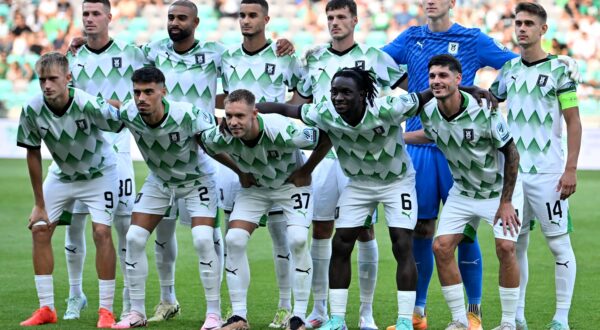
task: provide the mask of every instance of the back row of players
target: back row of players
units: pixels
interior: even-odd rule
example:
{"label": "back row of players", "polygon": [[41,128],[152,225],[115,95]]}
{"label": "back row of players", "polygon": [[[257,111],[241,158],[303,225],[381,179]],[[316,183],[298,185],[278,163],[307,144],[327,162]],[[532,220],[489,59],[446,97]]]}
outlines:
{"label": "back row of players", "polygon": [[[307,55],[305,68],[293,55],[277,56],[278,46],[265,38],[265,26],[269,21],[266,1],[243,0],[239,16],[244,44],[226,49],[216,43],[201,43],[193,38],[198,22],[196,6],[188,1],[175,1],[168,9],[168,38],[140,48],[109,39],[110,2],[86,0],[83,4],[83,23],[87,37],[86,45],[66,59],[56,54],[44,55],[36,67],[44,94],[24,107],[17,141],[27,149],[36,202],[30,221],[34,240],[34,264],[40,307],[23,325],[57,322],[53,299],[51,236],[57,222],[77,199],[65,240],[71,291],[64,319],[75,319],[88,302],[80,286],[85,255],[84,220],[88,210],[92,217],[100,292],[99,327],[127,328],[145,325],[145,279],[148,271],[145,246],[151,231],[157,230],[156,251],[162,299],[152,320],[160,321],[180,313],[174,289],[176,199],[190,223],[208,308],[202,329],[221,328],[220,288],[224,259],[219,220],[215,220],[218,201],[228,217],[226,273],[234,316],[222,326],[227,329],[246,329],[246,295],[250,278],[245,246],[251,233],[269,212],[267,225],[272,236],[280,299],[272,327],[298,328],[305,320],[307,328],[344,329],[352,247],[359,241],[360,329],[377,329],[371,312],[379,257],[370,218],[378,202],[383,202],[397,262],[398,329],[426,329],[425,298],[433,267],[432,240],[440,199],[445,200],[435,246],[442,290],[453,314],[451,329],[481,329],[481,256],[477,243],[460,243],[466,235],[476,241],[477,220],[482,217],[494,222],[501,269],[500,295],[503,309],[502,326],[526,328],[524,308],[529,220],[538,219],[557,261],[557,312],[551,325],[555,329],[568,328],[568,314],[575,276],[575,260],[569,240],[566,198],[574,192],[576,164],[581,136],[574,82],[567,76],[566,64],[543,52],[539,44],[545,28],[545,12],[539,5],[519,4],[515,28],[523,55],[520,59],[477,30],[450,23],[449,11],[454,1],[423,1],[429,24],[409,29],[382,50],[354,43],[356,4],[347,0],[330,0],[326,8],[332,43]],[[487,65],[503,69],[491,91],[509,103],[509,131],[500,115],[478,106],[471,97],[455,89],[460,82],[471,85],[476,70]],[[135,199],[128,133],[121,133],[109,144],[97,129],[115,131],[124,125],[131,131],[151,171],[142,190]],[[119,257],[125,280],[121,321],[117,324],[111,310],[115,285],[115,253],[110,236],[111,220],[117,229]],[[259,104],[261,112],[283,112],[319,129],[302,127],[274,115],[256,115],[254,101],[284,102],[286,89],[295,90],[291,103],[316,103],[305,107]],[[513,138],[521,156],[520,167],[526,198],[522,228],[510,202],[516,179],[518,156]],[[408,64],[408,90],[415,92],[432,87],[433,93],[373,99],[379,89],[405,85],[405,75],[397,64]],[[43,139],[55,159],[42,191],[38,148]],[[419,112],[426,131],[404,136],[410,142],[436,141],[448,162],[433,144],[405,149],[400,123],[410,117],[406,130],[420,130]],[[201,132],[205,151],[236,172],[219,167],[219,180],[213,180],[214,164],[195,147],[194,136]],[[215,129],[216,119],[202,110],[211,110],[225,107],[229,134]],[[565,168],[560,143],[561,115],[567,120],[569,154]],[[463,288],[452,251],[457,247],[469,303],[468,313],[464,307]],[[69,78],[61,73],[71,71],[74,85],[119,107],[121,111],[76,89],[66,89]],[[305,164],[298,148],[317,148]],[[305,317],[312,280],[314,311]],[[309,254],[307,240],[309,223],[313,219],[313,239]],[[221,76],[226,95],[216,95],[216,81]],[[433,54],[454,54],[463,64],[443,55],[430,62]],[[502,174],[498,151],[505,154],[505,170]],[[330,136],[336,153],[326,153]],[[117,174],[110,146],[117,150]],[[327,296],[331,305],[331,319],[327,317]],[[310,174],[315,166],[313,185],[310,190]],[[471,214],[472,210],[484,210],[487,214]],[[455,182],[449,179],[448,160]],[[146,64],[161,69],[140,69]],[[434,96],[439,100],[425,105]],[[336,233],[332,243],[334,218]]]}

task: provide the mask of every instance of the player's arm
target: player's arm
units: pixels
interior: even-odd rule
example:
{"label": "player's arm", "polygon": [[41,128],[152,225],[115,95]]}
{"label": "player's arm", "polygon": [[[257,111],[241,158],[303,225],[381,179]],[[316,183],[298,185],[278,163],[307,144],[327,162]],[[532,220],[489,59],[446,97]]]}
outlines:
{"label": "player's arm", "polygon": [[561,193],[560,198],[563,200],[567,198],[576,191],[576,174],[578,158],[580,150],[582,133],[582,128],[579,114],[579,110],[577,106],[566,109],[562,111],[565,119],[567,130],[567,158],[564,172],[559,181],[557,189]]}
{"label": "player's arm", "polygon": [[284,38],[282,39],[278,39],[276,42],[276,54],[279,58],[280,57],[288,55],[292,55],[295,53],[295,49],[293,44],[288,40]]}
{"label": "player's arm", "polygon": [[307,186],[311,184],[311,174],[315,168],[322,160],[327,154],[331,148],[332,144],[330,139],[328,135],[323,131],[319,129],[319,140],[317,145],[305,163],[291,174],[286,181],[294,184],[296,187]]}
{"label": "player's arm", "polygon": [[434,142],[434,141],[430,139],[426,136],[425,131],[422,129],[420,130],[408,132],[403,133],[403,138],[406,144],[426,144]]}
{"label": "player's arm", "polygon": [[224,101],[228,94],[226,93],[219,93],[221,94],[217,94],[215,100],[215,107],[219,109],[224,109]]}
{"label": "player's arm", "polygon": [[29,219],[28,229],[31,229],[34,224],[40,221],[46,222],[47,225],[50,225],[47,213],[45,207],[45,203],[43,193],[43,183],[42,179],[43,175],[42,165],[41,148],[27,148],[27,162],[30,179],[34,197],[34,206]]}
{"label": "player's arm", "polygon": [[519,157],[518,151],[512,137],[506,144],[499,149],[503,154],[505,159],[504,166],[503,186],[499,206],[494,219],[494,224],[501,219],[504,230],[505,236],[508,230],[513,237],[517,228],[521,225],[513,205],[512,204],[512,196],[516,183],[518,173]]}
{"label": "player's arm", "polygon": [[297,90],[294,90],[293,94],[291,99],[286,102],[286,104],[293,105],[300,105],[304,104],[309,103],[311,102],[312,98],[306,98],[299,94]]}
{"label": "player's arm", "polygon": [[117,109],[120,109],[121,105],[121,102],[117,100],[111,99],[107,99],[109,100],[106,100],[109,104]]}
{"label": "player's arm", "polygon": [[282,103],[270,102],[262,102],[256,104],[256,108],[260,111],[258,112],[266,114],[273,113],[280,114],[287,117],[297,119],[301,119],[301,106]]}

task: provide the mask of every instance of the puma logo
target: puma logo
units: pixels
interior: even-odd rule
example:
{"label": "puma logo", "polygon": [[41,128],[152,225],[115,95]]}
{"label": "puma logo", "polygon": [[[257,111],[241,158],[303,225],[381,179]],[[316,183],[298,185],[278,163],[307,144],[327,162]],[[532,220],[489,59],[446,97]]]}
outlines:
{"label": "puma logo", "polygon": [[401,213],[409,218],[411,217],[412,212],[408,212],[402,211]]}
{"label": "puma logo", "polygon": [[201,262],[200,260],[199,264],[200,262],[200,265],[208,266],[212,268],[212,263],[213,261],[212,260],[207,263]]}
{"label": "puma logo", "polygon": [[220,240],[216,240],[218,241],[214,241],[214,245],[220,246]]}
{"label": "puma logo", "polygon": [[237,269],[231,270],[226,268],[225,267],[225,271],[232,274],[237,276],[237,273],[235,273],[239,270]]}
{"label": "puma logo", "polygon": [[311,268],[309,268],[305,270],[299,269],[301,268],[296,268],[295,271],[300,272],[307,273],[305,274],[310,274],[310,272]]}
{"label": "puma logo", "polygon": [[128,263],[126,260],[125,262],[126,266],[128,266],[134,269],[135,269],[135,264],[136,266],[137,262],[133,263]]}
{"label": "puma logo", "polygon": [[77,247],[72,247],[74,248],[70,249],[67,247],[65,247],[65,250],[71,253],[75,254],[76,252]]}
{"label": "puma logo", "polygon": [[476,265],[478,264],[480,259],[476,259],[472,261],[462,261],[459,263],[464,264],[469,264]]}
{"label": "puma logo", "polygon": [[281,255],[277,255],[277,258],[285,259],[289,261],[290,254],[289,253],[285,256]]}
{"label": "puma logo", "polygon": [[569,268],[568,265],[569,261],[567,261],[564,263],[556,262],[556,265],[563,266],[567,267],[565,268]]}
{"label": "puma logo", "polygon": [[155,239],[155,244],[162,248],[163,249],[164,249],[167,242],[166,240],[164,243],[161,243],[156,240]]}

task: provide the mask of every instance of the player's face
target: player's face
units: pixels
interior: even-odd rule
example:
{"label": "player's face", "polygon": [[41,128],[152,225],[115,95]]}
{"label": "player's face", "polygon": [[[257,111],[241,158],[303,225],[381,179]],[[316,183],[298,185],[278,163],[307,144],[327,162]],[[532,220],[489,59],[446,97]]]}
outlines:
{"label": "player's face", "polygon": [[449,67],[445,66],[434,65],[430,68],[429,73],[429,84],[432,91],[434,95],[437,99],[444,99],[456,93],[460,84],[462,77],[461,73],[454,72],[449,69]]}
{"label": "player's face", "polygon": [[193,9],[183,6],[173,5],[169,7],[167,28],[170,39],[175,42],[182,41],[189,37],[194,35],[194,32],[199,23],[198,17],[194,15]]}
{"label": "player's face", "polygon": [[133,86],[134,98],[139,114],[143,117],[149,117],[155,114],[161,107],[162,98],[166,95],[166,91],[165,87],[161,84],[153,82],[151,83],[134,83]]}
{"label": "player's face", "polygon": [[269,22],[270,17],[265,14],[262,8],[259,4],[242,4],[240,8],[239,17],[239,22],[242,35],[248,37],[264,33],[265,29],[265,25]]}
{"label": "player's face", "polygon": [[354,31],[355,27],[358,22],[358,18],[352,15],[348,7],[343,7],[345,8],[331,10],[326,12],[329,32],[332,39],[337,40],[342,40],[352,35]]}
{"label": "player's face", "polygon": [[87,3],[83,3],[82,10],[82,17],[85,35],[99,35],[103,34],[108,33],[108,26],[111,20],[112,16],[105,6],[100,3],[89,3],[85,2]]}
{"label": "player's face", "polygon": [[256,108],[244,102],[227,102],[225,106],[226,123],[232,135],[236,138],[240,138],[246,140],[251,140],[253,132],[258,131],[254,128],[258,111]]}
{"label": "player's face", "polygon": [[37,72],[39,79],[39,83],[45,100],[52,104],[56,103],[56,101],[68,95],[68,87],[67,87],[72,75],[57,65],[52,65],[44,68],[37,68]]}
{"label": "player's face", "polygon": [[422,5],[425,13],[429,19],[437,19],[449,14],[450,9],[454,7],[455,3],[455,0],[422,0]]}
{"label": "player's face", "polygon": [[360,113],[359,109],[364,102],[365,95],[359,89],[356,83],[353,79],[346,77],[336,77],[332,82],[330,91],[331,93],[331,100],[337,113],[341,115],[350,116],[348,115]]}
{"label": "player's face", "polygon": [[543,35],[547,30],[547,24],[543,23],[541,19],[537,16],[527,12],[521,11],[516,15],[515,20],[515,32],[517,39],[518,44],[522,47],[525,47],[539,43]]}

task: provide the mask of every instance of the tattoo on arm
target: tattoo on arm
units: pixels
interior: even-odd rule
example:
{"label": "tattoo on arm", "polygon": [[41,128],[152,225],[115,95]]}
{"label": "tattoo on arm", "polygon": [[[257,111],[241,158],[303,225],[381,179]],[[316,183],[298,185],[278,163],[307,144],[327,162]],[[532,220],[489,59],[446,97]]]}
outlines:
{"label": "tattoo on arm", "polygon": [[504,166],[504,170],[503,187],[501,197],[501,202],[511,202],[513,193],[516,183],[518,173],[519,159],[519,154],[514,141],[511,141],[499,149],[504,155],[505,159]]}

